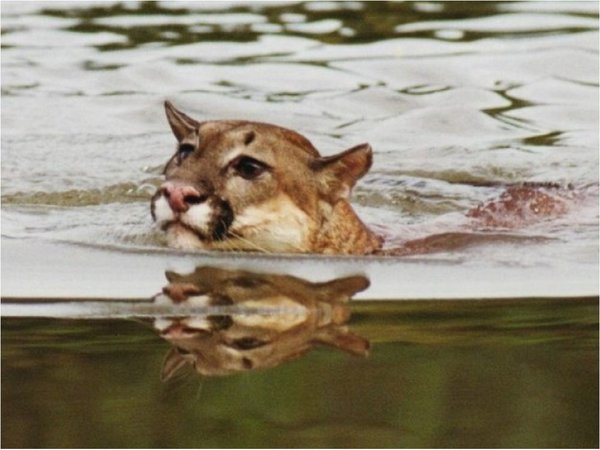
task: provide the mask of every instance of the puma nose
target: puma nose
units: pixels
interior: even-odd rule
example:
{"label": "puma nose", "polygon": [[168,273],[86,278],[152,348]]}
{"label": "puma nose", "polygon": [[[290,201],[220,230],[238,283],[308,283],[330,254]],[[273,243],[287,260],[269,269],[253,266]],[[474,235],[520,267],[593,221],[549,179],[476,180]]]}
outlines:
{"label": "puma nose", "polygon": [[192,204],[193,205],[203,203],[208,197],[199,193],[198,190],[191,186],[187,185],[180,185],[166,182],[168,183],[163,184],[161,188],[164,196],[167,200],[171,208],[175,212],[186,212]]}

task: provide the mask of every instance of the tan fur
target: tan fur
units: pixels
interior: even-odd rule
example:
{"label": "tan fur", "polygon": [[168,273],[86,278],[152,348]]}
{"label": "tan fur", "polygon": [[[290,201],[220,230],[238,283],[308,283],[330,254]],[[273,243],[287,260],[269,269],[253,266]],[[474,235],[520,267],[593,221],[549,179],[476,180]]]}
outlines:
{"label": "tan fur", "polygon": [[[341,201],[336,203],[328,214],[328,220],[324,223],[322,228],[315,235],[315,240],[313,243],[313,249],[318,252],[329,254],[355,254],[359,248],[361,254],[369,254],[374,253],[380,249],[383,243],[383,238],[372,233],[360,220],[348,202]],[[335,246],[331,244],[335,242]]]}
{"label": "tan fur", "polygon": [[[185,275],[168,272],[167,277],[171,283],[162,290],[176,305],[191,306],[196,298],[202,298],[202,307],[209,308],[204,316],[158,319],[154,324],[161,336],[173,345],[165,360],[162,373],[162,380],[170,379],[184,365],[192,365],[199,374],[210,376],[225,375],[247,370],[271,368],[302,355],[318,344],[328,345],[355,355],[366,356],[370,343],[365,339],[350,332],[346,325],[351,316],[348,302],[353,294],[368,287],[369,281],[363,276],[353,276],[324,283],[313,283],[287,275],[261,274],[245,271],[224,270],[211,267],[198,267],[193,274]],[[220,307],[221,311],[217,317],[210,307]],[[223,308],[231,308],[224,312]]]}
{"label": "tan fur", "polygon": [[[152,213],[159,226],[166,231],[169,245],[185,249],[218,250],[243,250],[273,252],[299,252],[357,254],[373,253],[381,247],[382,239],[369,230],[354,212],[348,200],[354,184],[369,170],[372,158],[371,148],[365,143],[334,156],[323,157],[306,138],[293,131],[270,124],[242,121],[195,121],[166,102],[165,106],[169,123],[178,141],[178,150],[165,167],[166,182],[153,198]],[[250,179],[244,176],[240,165],[248,159],[260,163],[265,171]]]}
{"label": "tan fur", "polygon": [[212,244],[214,249],[263,250],[271,252],[300,252],[305,251],[306,244],[317,231],[316,223],[306,212],[301,209],[283,192],[274,197],[260,204],[247,207],[242,216],[231,229],[233,234],[243,236],[244,240],[233,238],[223,241],[218,241]]}

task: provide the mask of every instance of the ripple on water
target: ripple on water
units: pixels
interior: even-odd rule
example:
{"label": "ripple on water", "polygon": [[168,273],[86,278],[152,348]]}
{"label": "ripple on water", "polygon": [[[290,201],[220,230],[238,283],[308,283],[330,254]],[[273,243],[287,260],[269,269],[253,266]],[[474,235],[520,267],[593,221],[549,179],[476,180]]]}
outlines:
{"label": "ripple on water", "polygon": [[[125,4],[119,3],[21,4],[8,2],[2,9],[3,42],[2,85],[2,179],[3,223],[11,223],[10,233],[125,247],[163,245],[151,232],[147,200],[160,181],[160,170],[175,146],[163,116],[162,103],[167,97],[198,119],[239,118],[276,123],[303,132],[326,156],[367,140],[375,150],[373,169],[359,185],[354,198],[364,219],[407,237],[427,230],[442,231],[460,225],[460,214],[502,191],[488,184],[528,181],[550,181],[583,185],[597,183],[598,149],[598,8],[596,3],[504,3],[342,2],[242,4],[190,2]],[[507,260],[509,255],[545,261],[574,246],[573,260],[585,246],[597,248],[597,236],[589,231],[589,223],[597,219],[592,206],[586,220],[573,215],[564,218],[571,225],[552,228],[548,223],[521,233],[563,238],[564,245],[537,243],[534,251],[519,251],[518,243],[505,253],[488,248],[480,255],[469,253],[479,263],[489,257]]]}
{"label": "ripple on water", "polygon": [[131,203],[143,201],[148,201],[160,184],[160,179],[152,179],[140,185],[133,183],[122,183],[99,189],[80,190],[76,189],[58,192],[49,192],[17,193],[2,196],[2,202],[8,205],[38,205],[62,207],[75,207],[116,203]]}

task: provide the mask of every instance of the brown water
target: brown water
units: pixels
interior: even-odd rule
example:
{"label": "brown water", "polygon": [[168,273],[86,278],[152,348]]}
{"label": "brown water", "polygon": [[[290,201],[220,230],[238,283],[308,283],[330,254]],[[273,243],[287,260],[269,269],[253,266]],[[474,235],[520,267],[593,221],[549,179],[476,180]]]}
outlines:
{"label": "brown water", "polygon": [[[598,447],[598,2],[405,2],[219,3],[17,2],[2,2],[2,446],[339,447]],[[484,230],[476,245],[421,257],[380,259],[183,254],[167,250],[160,234],[152,230],[148,204],[174,143],[161,108],[166,98],[200,119],[235,118],[271,122],[301,131],[326,155],[368,141],[375,150],[374,167],[356,188],[353,199],[359,213],[374,229],[391,231],[398,241],[463,228],[467,210],[502,194],[502,184],[528,181],[572,184],[578,194],[567,214],[514,229]],[[150,326],[135,321],[152,318],[115,299],[144,301],[162,289],[165,269],[188,272],[199,264],[297,276],[315,283],[362,272],[372,285],[355,296],[351,329],[372,342],[370,358],[360,359],[320,346],[302,358],[273,369],[219,378],[201,378],[194,374],[162,384],[159,380],[162,359],[169,346]],[[71,301],[80,315],[53,302],[99,298],[113,307]],[[50,307],[35,302],[51,298]]]}

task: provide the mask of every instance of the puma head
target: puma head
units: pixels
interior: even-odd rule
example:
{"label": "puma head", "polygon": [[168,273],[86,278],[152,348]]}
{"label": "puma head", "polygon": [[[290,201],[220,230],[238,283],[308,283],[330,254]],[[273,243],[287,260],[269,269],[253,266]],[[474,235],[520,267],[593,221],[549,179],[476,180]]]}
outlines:
{"label": "puma head", "polygon": [[167,118],[177,142],[176,150],[164,169],[165,180],[152,198],[151,210],[154,221],[165,232],[169,246],[187,250],[250,250],[268,252],[300,252],[369,254],[381,246],[381,239],[370,231],[357,217],[349,203],[349,197],[354,184],[371,168],[372,150],[368,144],[359,145],[333,156],[322,157],[309,140],[294,131],[266,123],[224,120],[199,122],[178,110],[169,102],[164,102]]}

